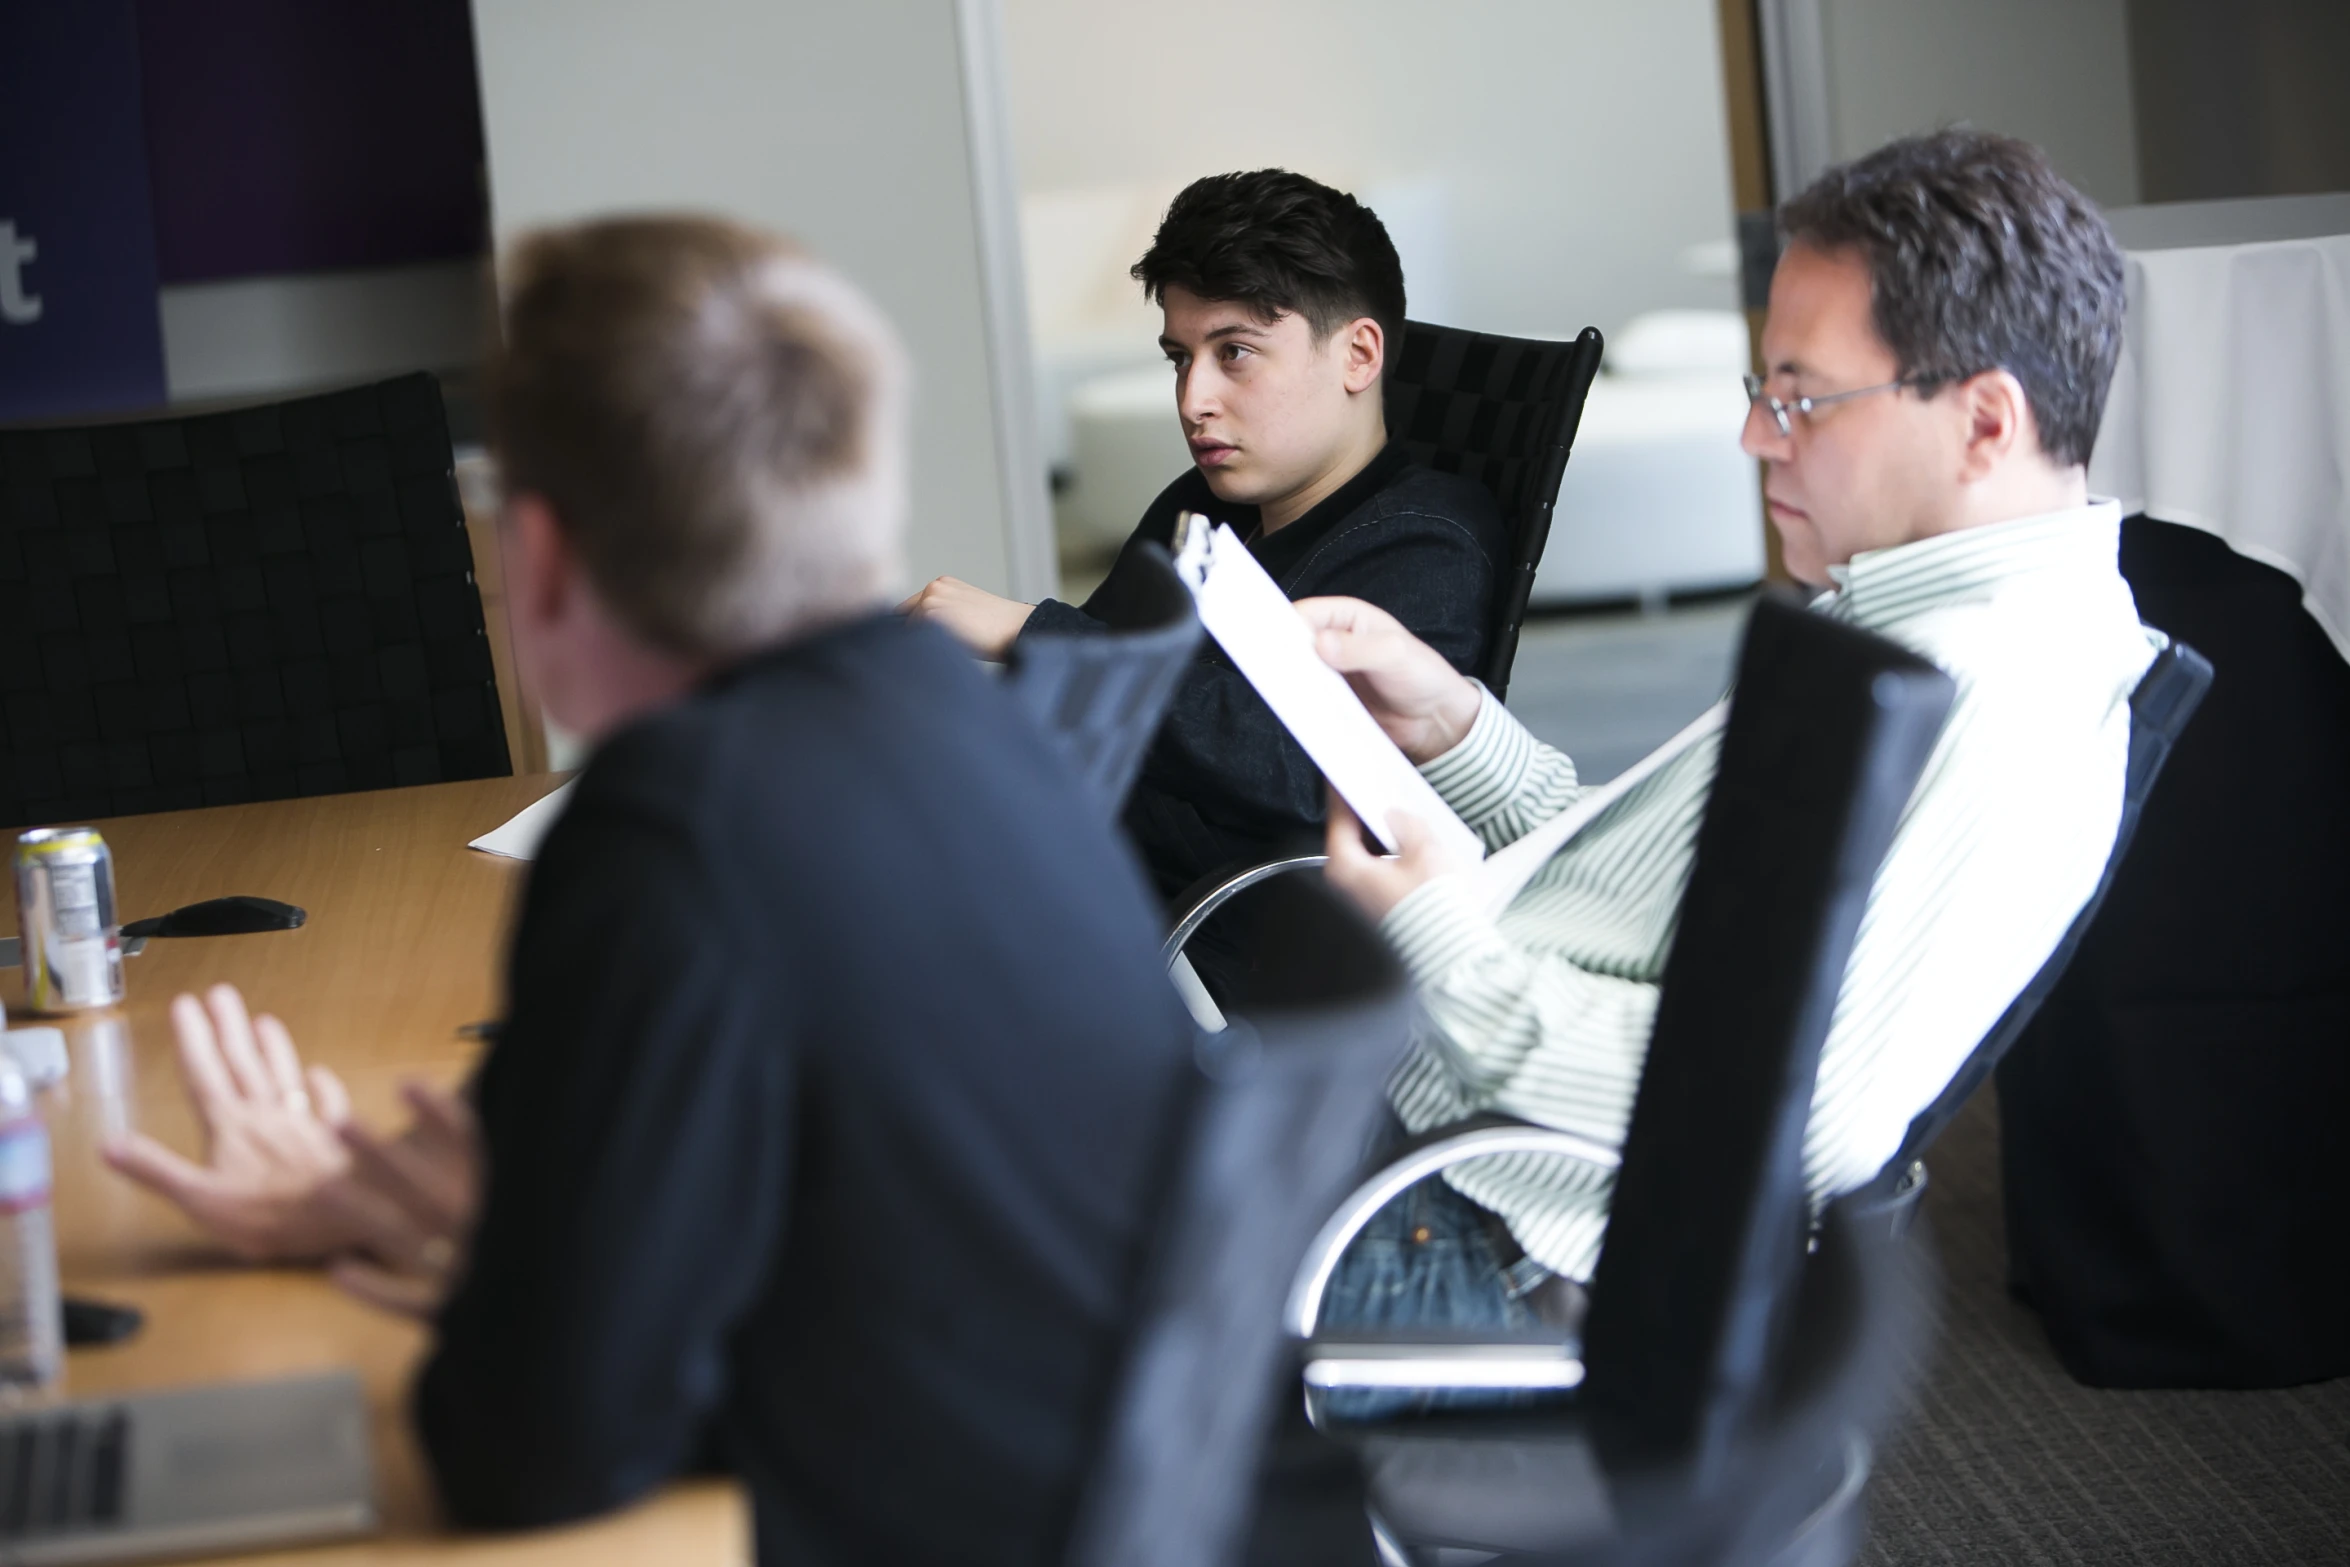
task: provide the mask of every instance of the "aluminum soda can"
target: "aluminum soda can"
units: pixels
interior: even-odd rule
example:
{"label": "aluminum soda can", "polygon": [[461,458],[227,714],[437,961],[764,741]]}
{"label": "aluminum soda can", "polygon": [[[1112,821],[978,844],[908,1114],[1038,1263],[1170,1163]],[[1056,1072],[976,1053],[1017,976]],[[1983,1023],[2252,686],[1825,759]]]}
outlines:
{"label": "aluminum soda can", "polygon": [[19,836],[15,856],[20,942],[27,1006],[37,1013],[69,1012],[114,1005],[124,999],[125,989],[111,852],[95,828],[71,827],[27,831]]}

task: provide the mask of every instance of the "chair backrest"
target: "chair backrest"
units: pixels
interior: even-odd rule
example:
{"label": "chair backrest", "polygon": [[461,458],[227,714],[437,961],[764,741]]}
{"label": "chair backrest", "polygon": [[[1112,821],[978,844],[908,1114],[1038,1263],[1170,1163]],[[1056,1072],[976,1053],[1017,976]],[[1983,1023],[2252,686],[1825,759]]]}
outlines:
{"label": "chair backrest", "polygon": [[1610,1466],[1670,1463],[1703,1480],[1752,1414],[1767,1380],[1803,1255],[1808,1216],[1801,1154],[1818,1064],[1856,930],[1880,862],[1946,716],[1955,688],[1932,664],[1878,636],[1766,597],[1748,623],[1730,712],[1623,1153],[1585,1337],[1586,1401]]}
{"label": "chair backrest", "polygon": [[1162,548],[1143,542],[1116,580],[1119,590],[1094,606],[1110,627],[1107,633],[1027,636],[1017,641],[1005,684],[1014,701],[1040,723],[1109,817],[1120,809],[1173,694],[1197,647],[1202,632],[1193,599]]}
{"label": "chair backrest", "polygon": [[1195,1097],[1176,1170],[1169,1185],[1115,1399],[1085,1490],[1066,1560],[1074,1567],[1207,1567],[1229,1561],[1249,1511],[1257,1462],[1278,1397],[1295,1395],[1280,1311],[1290,1278],[1312,1235],[1358,1173],[1385,1106],[1384,1083],[1407,1044],[1411,1002],[1401,969],[1372,929],[1317,878],[1296,877],[1275,889],[1273,979],[1246,1014],[1220,1033],[1200,1037]]}
{"label": "chair backrest", "polygon": [[[1878,1436],[1895,1418],[1924,1358],[1919,1354],[1932,1326],[1933,1271],[1927,1260],[1839,1202],[1823,1213],[1818,1246],[1803,1262],[1788,1332],[1771,1370],[1771,1385],[1761,1412],[1734,1441],[1710,1487],[1694,1495],[1687,1474],[1674,1469],[1608,1475],[1615,1538],[1561,1560],[1561,1567],[1630,1567],[1635,1564],[1843,1563],[1858,1555],[1865,1524],[1861,1502]],[[1511,1557],[1511,1567],[1535,1567],[1532,1558]]]}
{"label": "chair backrest", "polygon": [[1495,495],[1507,528],[1509,555],[1498,588],[1485,666],[1476,672],[1497,697],[1505,697],[1532,585],[1550,531],[1552,512],[1586,399],[1605,350],[1601,333],[1590,327],[1568,342],[1518,339],[1408,321],[1396,360],[1387,371],[1384,393],[1387,430],[1417,462],[1479,481]]}
{"label": "chair backrest", "polygon": [[2098,884],[2040,970],[2013,1001],[1936,1099],[1913,1119],[1899,1150],[1867,1190],[1889,1198],[1905,1173],[2004,1059],[2063,975],[2086,935],[2126,854],[2145,805],[2175,743],[2210,687],[2212,665],[2190,646],[2173,641],[2158,654],[2130,698],[2131,722],[2123,804],[2112,849]]}
{"label": "chair backrest", "polygon": [[422,373],[323,396],[194,417],[0,434],[0,698],[7,729],[0,751],[0,826],[502,775],[511,768],[438,382]]}

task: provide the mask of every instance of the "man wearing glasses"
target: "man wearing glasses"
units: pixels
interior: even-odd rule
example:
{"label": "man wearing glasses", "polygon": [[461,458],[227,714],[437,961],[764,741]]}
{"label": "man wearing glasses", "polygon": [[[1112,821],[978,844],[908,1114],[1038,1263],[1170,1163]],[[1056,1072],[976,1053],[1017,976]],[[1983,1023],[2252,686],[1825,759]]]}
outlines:
{"label": "man wearing glasses", "polygon": [[[1810,1188],[1821,1197],[1865,1183],[2053,948],[2096,885],[2118,828],[2129,735],[2128,699],[2155,652],[2118,568],[2119,508],[2086,493],[2086,467],[2121,339],[2123,263],[2099,214],[2028,145],[1973,131],[1901,141],[1827,174],[1780,212],[1788,246],[1776,273],[1743,446],[1767,466],[1766,500],[1792,575],[1827,589],[1814,608],[1905,643],[1956,677],[1959,697],[1877,877],[1822,1058],[1804,1157]],[[1621,1146],[1653,1023],[1658,989],[1718,752],[1718,734],[1692,743],[1560,850],[1497,919],[1481,912],[1428,835],[1403,821],[1397,858],[1373,858],[1342,806],[1332,806],[1328,875],[1381,924],[1415,975],[1429,1024],[1390,1091],[1398,1118],[1415,1133],[1494,1109]],[[1605,1236],[1612,1172],[1561,1157],[1475,1163],[1407,1193],[1347,1254],[1325,1312],[1328,1326],[1440,1320],[1471,1327],[1572,1320]],[[1327,598],[1301,604],[1326,659],[1346,673],[1384,727],[1491,849],[1518,839],[1573,803],[1581,788],[1569,758],[1533,740],[1498,704],[1368,604]]]}

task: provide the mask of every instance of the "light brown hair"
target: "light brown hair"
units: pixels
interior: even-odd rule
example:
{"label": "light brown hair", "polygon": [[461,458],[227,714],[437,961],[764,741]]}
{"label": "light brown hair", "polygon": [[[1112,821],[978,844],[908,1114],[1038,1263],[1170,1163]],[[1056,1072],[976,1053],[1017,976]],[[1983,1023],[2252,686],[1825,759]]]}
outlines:
{"label": "light brown hair", "polygon": [[530,233],[503,262],[502,336],[485,374],[488,430],[506,491],[544,496],[604,603],[647,642],[688,657],[729,658],[874,608],[897,579],[904,504],[905,369],[885,318],[847,282],[782,237],[708,217],[650,216],[602,220]]}

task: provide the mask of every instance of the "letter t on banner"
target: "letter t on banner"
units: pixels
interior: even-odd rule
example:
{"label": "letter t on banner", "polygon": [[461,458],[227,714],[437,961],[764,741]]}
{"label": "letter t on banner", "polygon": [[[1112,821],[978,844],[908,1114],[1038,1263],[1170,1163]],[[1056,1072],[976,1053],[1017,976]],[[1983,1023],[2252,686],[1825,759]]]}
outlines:
{"label": "letter t on banner", "polygon": [[133,0],[76,0],[9,7],[0,49],[0,423],[156,407],[166,400],[151,200]]}

